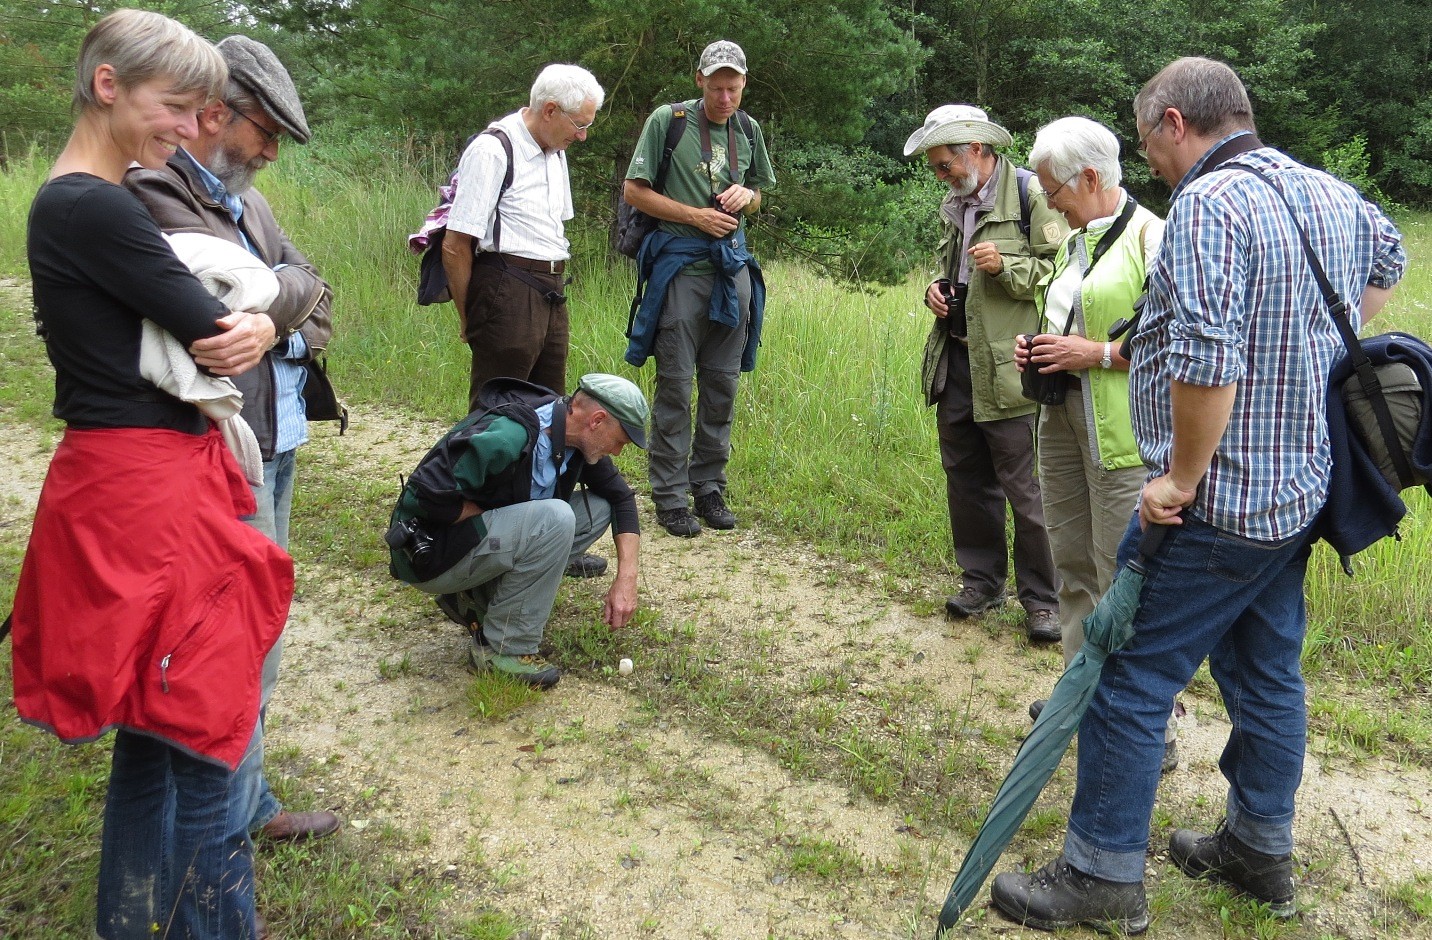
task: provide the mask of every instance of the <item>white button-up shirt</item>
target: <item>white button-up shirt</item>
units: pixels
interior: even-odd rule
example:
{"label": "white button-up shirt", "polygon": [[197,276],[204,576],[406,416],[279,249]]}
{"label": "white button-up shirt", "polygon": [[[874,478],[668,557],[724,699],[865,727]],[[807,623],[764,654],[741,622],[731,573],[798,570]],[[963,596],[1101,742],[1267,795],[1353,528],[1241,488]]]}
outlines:
{"label": "white button-up shirt", "polygon": [[[457,190],[448,219],[448,229],[474,237],[483,252],[496,250],[540,261],[566,260],[570,255],[569,242],[564,233],[564,222],[574,216],[565,151],[544,153],[523,122],[524,108],[491,124],[505,131],[513,146],[513,183],[498,203],[497,197],[506,173],[507,161],[502,143],[492,134],[479,135],[467,148],[459,164]],[[493,224],[496,215],[501,217],[500,246],[494,247]]]}

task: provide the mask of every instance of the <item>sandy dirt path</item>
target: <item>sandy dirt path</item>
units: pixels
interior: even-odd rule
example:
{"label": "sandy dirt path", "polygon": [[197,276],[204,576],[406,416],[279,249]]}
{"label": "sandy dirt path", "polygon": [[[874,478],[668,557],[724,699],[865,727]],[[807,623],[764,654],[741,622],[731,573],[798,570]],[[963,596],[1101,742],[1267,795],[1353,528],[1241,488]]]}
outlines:
{"label": "sandy dirt path", "polygon": [[[837,776],[793,776],[765,748],[721,730],[719,721],[657,706],[661,682],[636,650],[633,676],[588,669],[507,718],[486,720],[469,703],[461,633],[418,596],[375,571],[356,574],[305,565],[288,633],[283,679],[270,713],[271,772],[298,805],[329,805],[348,820],[341,838],[360,845],[386,830],[402,834],[414,866],[451,880],[453,914],[495,907],[531,924],[530,938],[927,937],[966,842],[959,834],[911,823],[896,802],[872,802]],[[859,570],[746,530],[679,541],[659,532],[648,515],[642,554],[642,599],[657,619],[732,655],[702,668],[737,671],[797,695],[824,671],[852,674],[850,728],[865,728],[858,705],[906,687],[1018,736],[1027,725],[1025,705],[1048,690],[1060,665],[1057,651],[1030,649],[1010,630],[919,615],[884,594]],[[1383,759],[1349,760],[1312,741],[1296,827],[1309,907],[1297,936],[1385,937],[1378,918],[1388,887],[1432,870],[1432,771]],[[360,473],[390,477],[411,465],[441,427],[366,411],[342,439],[320,426],[302,458],[303,474]],[[1184,824],[1216,821],[1224,789],[1216,761],[1228,728],[1217,701],[1192,693],[1181,739],[1183,763],[1161,786],[1158,813]],[[30,429],[0,428],[0,489],[6,526],[26,526],[53,441]],[[1155,916],[1151,936],[1221,937],[1204,889],[1190,885]],[[603,581],[567,584],[555,629],[567,629],[605,588]],[[1026,934],[978,904],[968,918],[972,937]],[[1071,787],[1072,760],[1067,760],[1039,807],[1061,819]],[[832,875],[802,862],[799,849],[812,844],[835,846],[843,863]],[[1158,851],[1149,866],[1152,881],[1184,882]],[[1058,850],[1056,824],[1032,861]],[[760,663],[739,659],[757,647]]]}

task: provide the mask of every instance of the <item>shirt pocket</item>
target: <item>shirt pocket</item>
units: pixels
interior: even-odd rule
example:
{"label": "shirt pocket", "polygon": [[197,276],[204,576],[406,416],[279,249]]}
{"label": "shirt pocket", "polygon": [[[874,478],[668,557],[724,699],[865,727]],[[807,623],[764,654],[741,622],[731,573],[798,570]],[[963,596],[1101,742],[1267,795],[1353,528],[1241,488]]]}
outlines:
{"label": "shirt pocket", "polygon": [[1028,257],[1032,254],[1028,240],[1022,237],[1007,237],[1003,238],[988,238],[979,240],[990,242],[1002,256],[1011,257]]}
{"label": "shirt pocket", "polygon": [[1014,340],[1007,338],[1001,338],[987,344],[991,359],[994,365],[993,390],[995,403],[998,408],[1003,409],[1032,406],[1031,401],[1023,396],[1021,378],[1014,361]]}

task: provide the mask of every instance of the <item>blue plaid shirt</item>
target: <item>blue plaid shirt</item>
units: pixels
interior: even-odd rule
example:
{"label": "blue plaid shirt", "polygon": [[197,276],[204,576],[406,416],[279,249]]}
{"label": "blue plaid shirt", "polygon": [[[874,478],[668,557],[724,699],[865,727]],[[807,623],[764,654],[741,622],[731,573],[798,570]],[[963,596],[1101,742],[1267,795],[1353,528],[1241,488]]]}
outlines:
{"label": "blue plaid shirt", "polygon": [[[1283,201],[1266,183],[1247,172],[1219,169],[1199,178],[1206,154],[1175,188],[1160,255],[1150,272],[1149,299],[1131,347],[1130,390],[1133,425],[1143,459],[1154,477],[1168,472],[1173,441],[1171,381],[1206,387],[1238,386],[1231,418],[1190,511],[1215,527],[1254,540],[1276,541],[1295,535],[1309,525],[1325,501],[1330,475],[1330,451],[1324,411],[1327,375],[1344,349]],[[1274,149],[1262,148],[1236,156],[1225,165],[1256,166],[1275,181],[1292,205],[1332,283],[1346,300],[1356,326],[1365,286],[1391,287],[1401,278],[1406,262],[1399,232],[1384,215],[1349,186],[1324,173],[1306,168]]]}

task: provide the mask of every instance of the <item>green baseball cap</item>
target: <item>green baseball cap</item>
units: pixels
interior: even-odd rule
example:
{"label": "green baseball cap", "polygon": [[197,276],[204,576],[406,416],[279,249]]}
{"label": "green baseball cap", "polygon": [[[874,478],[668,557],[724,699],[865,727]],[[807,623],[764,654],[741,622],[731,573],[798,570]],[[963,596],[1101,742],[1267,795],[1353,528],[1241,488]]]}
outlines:
{"label": "green baseball cap", "polygon": [[632,443],[643,450],[647,449],[646,426],[650,414],[648,403],[638,387],[627,379],[611,374],[593,373],[582,376],[577,388],[599,402],[621,425]]}

